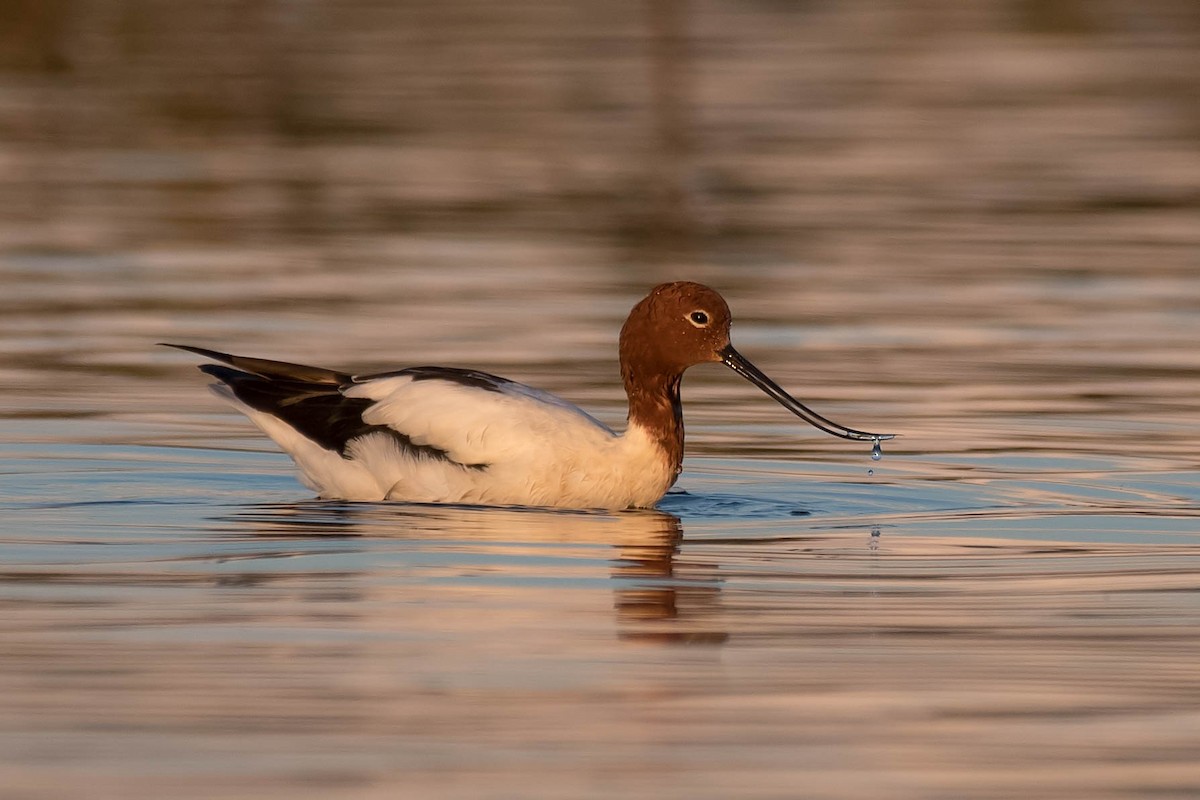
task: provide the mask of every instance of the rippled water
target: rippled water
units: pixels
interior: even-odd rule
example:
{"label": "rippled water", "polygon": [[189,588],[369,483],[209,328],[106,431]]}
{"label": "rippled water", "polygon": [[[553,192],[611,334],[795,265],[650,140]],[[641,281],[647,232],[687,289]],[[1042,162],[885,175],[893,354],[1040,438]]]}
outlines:
{"label": "rippled water", "polygon": [[[1086,25],[1056,2],[1032,34],[965,13],[926,29],[934,13],[703,8],[696,18],[700,139],[694,146],[695,260],[661,260],[632,228],[638,100],[629,79],[637,51],[542,52],[546,64],[497,37],[494,86],[458,52],[421,40],[392,64],[362,30],[335,78],[308,84],[334,122],[295,140],[250,128],[189,139],[151,112],[157,72],[9,81],[0,103],[10,214],[0,226],[0,797],[540,797],[1101,798],[1200,797],[1200,180],[1186,16],[1153,4],[1125,34],[1115,7]],[[720,366],[694,368],[684,382],[688,453],[681,481],[655,512],[597,513],[313,501],[269,442],[208,394],[190,356],[153,346],[170,340],[361,371],[429,362],[481,368],[552,390],[618,427],[625,412],[615,362],[615,337],[627,310],[654,282],[680,277],[710,282],[731,301],[738,349],[816,410],[850,426],[900,433],[873,462],[869,445],[822,437]],[[545,80],[545,106],[489,105],[490,89],[514,91],[522,74]],[[61,98],[108,97],[107,128],[90,129]],[[601,42],[636,42],[637,19],[589,20]],[[495,124],[494,139],[449,136],[466,108]],[[412,88],[450,74],[474,105]],[[512,40],[536,50],[546,33],[516,11]],[[399,98],[416,105],[403,125],[367,114]],[[24,138],[18,121],[32,107],[57,139]],[[113,116],[140,121],[135,144],[113,143]],[[408,84],[379,66],[413,69],[430,63]],[[469,42],[489,27],[463,12]]]}

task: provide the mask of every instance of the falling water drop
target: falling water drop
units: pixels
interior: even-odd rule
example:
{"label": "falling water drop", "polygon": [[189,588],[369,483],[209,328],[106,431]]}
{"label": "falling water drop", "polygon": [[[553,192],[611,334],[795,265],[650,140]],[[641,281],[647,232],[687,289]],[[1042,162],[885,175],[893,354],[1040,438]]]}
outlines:
{"label": "falling water drop", "polygon": [[874,470],[872,469],[868,469],[867,474],[869,477],[874,475]]}
{"label": "falling water drop", "polygon": [[871,453],[871,460],[878,461],[882,459],[881,440],[877,438],[873,440],[873,445]]}

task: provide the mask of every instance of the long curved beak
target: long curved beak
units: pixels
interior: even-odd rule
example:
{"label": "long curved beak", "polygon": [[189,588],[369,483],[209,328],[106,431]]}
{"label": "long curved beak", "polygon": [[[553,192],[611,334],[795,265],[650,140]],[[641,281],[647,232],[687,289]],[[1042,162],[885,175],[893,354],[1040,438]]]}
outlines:
{"label": "long curved beak", "polygon": [[722,363],[755,385],[790,411],[813,426],[831,435],[850,440],[867,441],[880,441],[894,438],[895,434],[872,433],[848,428],[832,421],[816,413],[792,397],[754,365],[734,349],[732,345],[728,345],[719,352]]}

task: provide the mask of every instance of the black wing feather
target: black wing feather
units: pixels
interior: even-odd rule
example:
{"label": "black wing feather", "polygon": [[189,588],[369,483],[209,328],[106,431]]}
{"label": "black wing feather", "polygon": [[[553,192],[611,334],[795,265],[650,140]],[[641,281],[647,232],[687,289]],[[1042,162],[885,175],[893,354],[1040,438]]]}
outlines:
{"label": "black wing feather", "polygon": [[328,386],[344,386],[352,383],[352,376],[348,373],[316,367],[272,360],[240,356],[193,346],[165,343],[160,345],[187,351],[232,366],[249,373],[266,378],[321,384]]}
{"label": "black wing feather", "polygon": [[362,375],[356,375],[351,379],[356,383],[363,383],[371,380],[394,377],[411,377],[413,381],[439,380],[498,393],[503,392],[505,386],[514,383],[513,381],[481,371],[452,367],[430,366],[405,368],[381,373]]}
{"label": "black wing feather", "polygon": [[236,398],[250,407],[279,419],[322,447],[346,457],[350,442],[375,433],[388,436],[402,451],[417,457],[442,461],[473,469],[485,469],[487,464],[462,464],[452,459],[446,451],[434,446],[414,443],[409,436],[388,426],[367,423],[362,416],[376,402],[367,398],[350,398],[342,394],[339,386],[330,383],[268,377],[217,364],[205,364],[198,368],[226,385]]}
{"label": "black wing feather", "polygon": [[349,441],[384,428],[364,422],[362,415],[374,402],[364,398],[347,398],[334,386],[324,383],[311,383],[297,380],[273,379],[218,364],[206,364],[199,367],[201,371],[216,378],[228,387],[237,399],[254,409],[281,419],[305,437],[344,456]]}

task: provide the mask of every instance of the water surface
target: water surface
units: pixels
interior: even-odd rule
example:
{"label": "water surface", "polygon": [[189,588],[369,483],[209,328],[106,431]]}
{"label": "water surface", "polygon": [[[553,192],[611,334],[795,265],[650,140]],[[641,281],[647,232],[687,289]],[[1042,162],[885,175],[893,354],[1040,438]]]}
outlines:
{"label": "water surface", "polygon": [[[694,259],[659,259],[639,226],[646,155],[634,134],[648,127],[637,14],[544,22],[519,9],[499,35],[492,19],[405,18],[405,26],[461,26],[453,37],[414,38],[402,54],[371,32],[391,15],[285,20],[316,61],[287,60],[280,81],[204,85],[181,97],[167,90],[200,68],[154,37],[122,49],[121,26],[68,47],[92,72],[5,78],[6,218],[0,225],[0,792],[6,797],[449,797],[1190,798],[1200,795],[1200,224],[1189,18],[1153,3],[1130,27],[1117,12],[987,15],[706,5],[695,18],[697,131],[689,156]],[[816,410],[852,427],[901,433],[874,462],[868,445],[822,437],[719,365],[692,369],[684,383],[689,452],[679,484],[655,511],[613,513],[315,502],[293,477],[288,459],[208,393],[191,356],[153,346],[171,340],[362,371],[430,362],[485,369],[556,392],[619,428],[624,414],[614,347],[626,311],[658,279],[708,281],[731,301],[738,349]],[[106,114],[79,116],[100,98]]]}

